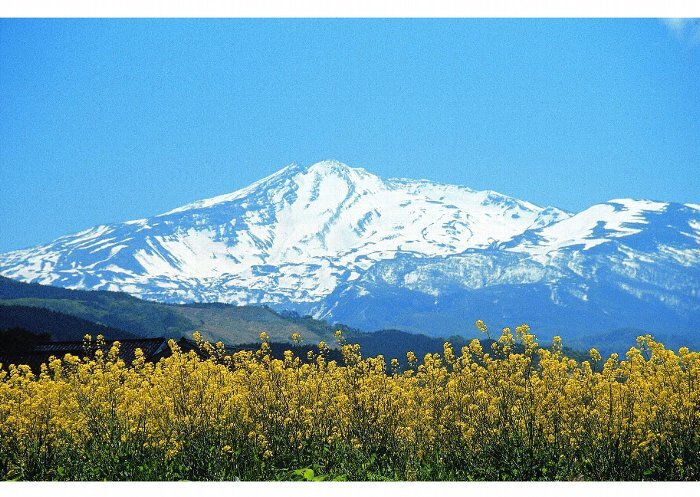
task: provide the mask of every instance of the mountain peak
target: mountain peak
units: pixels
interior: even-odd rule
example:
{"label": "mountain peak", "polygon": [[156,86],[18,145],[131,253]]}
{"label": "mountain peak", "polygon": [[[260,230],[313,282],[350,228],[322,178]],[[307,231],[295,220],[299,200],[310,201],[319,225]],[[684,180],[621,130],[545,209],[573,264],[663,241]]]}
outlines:
{"label": "mountain peak", "polygon": [[351,167],[346,164],[336,160],[322,160],[301,168],[305,173],[309,173],[323,177],[326,176],[337,176],[343,178],[356,180],[364,176],[370,176],[377,177],[363,168]]}
{"label": "mountain peak", "polygon": [[327,159],[316,162],[307,164],[301,164],[297,162],[293,162],[269,176],[268,178],[280,175],[287,176],[293,176],[300,173],[307,174],[307,173],[330,174],[345,173],[356,169],[336,160]]}
{"label": "mountain peak", "polygon": [[[389,258],[406,251],[431,256],[444,256],[509,240],[535,224],[539,226],[550,224],[556,216],[538,216],[542,208],[491,192],[476,192],[463,187],[413,180],[386,180],[361,168],[354,168],[335,160],[322,160],[306,166],[292,163],[238,191],[194,202],[138,223],[122,223],[63,238],[36,250],[36,260],[24,252],[18,265],[0,256],[0,271],[15,268],[12,274],[23,275],[28,279],[40,277],[54,278],[66,286],[97,287],[112,280],[99,271],[124,273],[125,281],[148,285],[149,278],[189,279],[226,277],[247,284],[269,284],[258,267],[274,268],[287,287],[300,278],[294,265],[314,266],[313,277],[307,279],[315,294],[331,291],[351,268],[365,269],[378,260]],[[48,266],[45,251],[49,248],[58,258]],[[100,283],[90,284],[84,278],[95,278]]]}
{"label": "mountain peak", "polygon": [[191,210],[211,207],[215,205],[241,199],[256,191],[273,189],[290,181],[298,182],[301,177],[320,178],[335,177],[352,182],[358,181],[362,177],[372,177],[379,181],[378,177],[360,168],[354,168],[335,160],[323,160],[307,165],[293,162],[271,174],[241,189],[214,197],[193,202],[161,214],[161,216],[167,216]]}
{"label": "mountain peak", "polygon": [[310,171],[346,171],[352,169],[349,166],[336,160],[328,159],[311,164],[306,168]]}

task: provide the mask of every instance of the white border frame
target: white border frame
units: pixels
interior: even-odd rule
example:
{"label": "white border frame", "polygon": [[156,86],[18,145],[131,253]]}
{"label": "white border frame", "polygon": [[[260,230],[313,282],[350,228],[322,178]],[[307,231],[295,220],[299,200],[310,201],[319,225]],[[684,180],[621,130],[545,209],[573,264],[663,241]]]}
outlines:
{"label": "white border frame", "polygon": [[325,18],[333,17],[526,17],[700,17],[700,3],[696,0],[666,0],[662,2],[651,0],[8,0],[0,2],[0,17],[261,17],[265,18],[274,17],[294,18],[305,17]]}

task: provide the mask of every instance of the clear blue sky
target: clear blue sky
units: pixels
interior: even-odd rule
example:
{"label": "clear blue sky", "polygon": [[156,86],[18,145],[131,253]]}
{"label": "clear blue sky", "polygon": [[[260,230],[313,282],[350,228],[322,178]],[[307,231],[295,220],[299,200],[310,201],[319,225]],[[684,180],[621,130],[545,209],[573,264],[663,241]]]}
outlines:
{"label": "clear blue sky", "polygon": [[0,251],[21,248],[96,225],[154,215],[191,201],[236,190],[294,161],[306,164],[330,157],[381,175],[422,178],[495,190],[533,202],[576,211],[601,201],[620,196],[700,203],[700,40],[696,26],[668,25],[656,20],[117,20],[1,20],[0,29]]}

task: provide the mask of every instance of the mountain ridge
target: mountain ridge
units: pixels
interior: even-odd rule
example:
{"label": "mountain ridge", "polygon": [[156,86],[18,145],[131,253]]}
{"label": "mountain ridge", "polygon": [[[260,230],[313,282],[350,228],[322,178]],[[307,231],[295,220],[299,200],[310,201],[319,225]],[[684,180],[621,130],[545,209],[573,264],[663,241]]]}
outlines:
{"label": "mountain ridge", "polygon": [[[468,188],[407,179],[383,180],[362,169],[350,168],[337,162],[326,161],[303,168],[291,165],[236,192],[192,203],[150,218],[98,226],[34,248],[0,255],[0,273],[18,279],[78,288],[99,288],[93,282],[76,279],[76,266],[89,276],[97,266],[106,271],[125,269],[154,277],[167,276],[206,278],[229,273],[254,272],[270,265],[289,265],[289,276],[293,277],[293,265],[314,262],[329,269],[328,258],[334,259],[342,266],[366,268],[375,260],[386,258],[396,252],[453,253],[472,246],[483,246],[506,239],[541,220],[536,218],[541,208],[490,191],[476,192]],[[528,214],[531,222],[519,222],[516,228],[500,222],[501,233],[494,233],[494,225],[485,230],[483,219],[475,241],[471,223],[460,217],[467,210],[450,202],[477,204],[487,202],[506,202],[505,210],[516,210],[515,215]],[[421,217],[414,233],[404,233],[404,219],[411,216]],[[386,208],[375,197],[385,194],[399,196]],[[125,260],[120,252],[125,248],[132,248],[131,261]],[[62,271],[65,279],[56,281],[46,274]],[[436,227],[431,216],[442,217],[443,224]],[[339,189],[345,189],[343,199],[334,200]],[[564,212],[550,209],[552,217],[562,216]],[[171,244],[173,235],[178,236],[183,243]],[[308,223],[310,214],[318,218],[318,223]],[[352,214],[346,212],[362,202],[369,205],[358,206]],[[132,247],[128,247],[117,240],[131,241]],[[101,252],[103,260],[96,259],[92,254]],[[232,252],[228,249],[235,244],[239,250]],[[81,249],[81,257],[70,257]],[[204,223],[210,229],[196,229]],[[327,285],[320,293],[329,292]],[[102,264],[110,259],[114,264]],[[124,288],[131,294],[135,289]],[[313,202],[313,213],[308,209]],[[497,213],[501,208],[490,209]]]}
{"label": "mountain ridge", "polygon": [[[482,317],[497,308],[507,315],[508,290],[522,300],[523,284],[534,290],[527,306],[513,304],[512,309],[522,309],[522,322],[537,314],[537,324],[580,320],[584,315],[600,326],[609,313],[616,329],[644,327],[638,317],[650,316],[652,326],[679,327],[686,335],[700,328],[700,214],[699,205],[622,198],[596,204],[576,214],[553,207],[543,207],[488,190],[402,178],[383,179],[365,170],[329,160],[305,166],[293,163],[235,192],[197,201],[149,218],[98,226],[33,248],[0,254],[0,274],[16,279],[72,288],[118,290],[150,300],[175,303],[216,302],[269,305],[277,309],[291,309],[365,329],[398,327],[391,314],[401,315],[407,329],[423,331],[423,318],[410,321],[415,309],[400,306],[401,296],[419,299],[423,314],[446,312],[452,324],[440,334],[454,334],[460,319],[472,319],[454,310],[440,309],[440,298],[483,302]],[[385,316],[384,320],[360,311],[362,307]],[[626,302],[626,308],[615,308],[610,298]],[[481,297],[498,293],[499,303]],[[653,316],[644,308],[655,309]]]}

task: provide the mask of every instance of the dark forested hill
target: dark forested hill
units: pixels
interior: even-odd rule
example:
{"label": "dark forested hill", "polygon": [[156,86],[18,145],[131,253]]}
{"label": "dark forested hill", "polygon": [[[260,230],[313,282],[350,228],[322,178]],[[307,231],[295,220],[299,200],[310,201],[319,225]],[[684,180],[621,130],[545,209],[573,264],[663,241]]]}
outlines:
{"label": "dark forested hill", "polygon": [[[280,314],[266,307],[250,306],[238,306],[218,303],[177,305],[165,304],[142,300],[120,292],[72,290],[43,285],[22,283],[0,276],[0,315],[7,316],[8,326],[19,326],[40,333],[49,325],[46,312],[38,311],[36,322],[32,324],[29,317],[19,321],[18,314],[28,313],[27,308],[40,308],[83,320],[76,328],[81,330],[91,327],[86,322],[97,323],[112,333],[119,329],[137,337],[190,337],[194,331],[200,331],[206,339],[223,342],[232,345],[255,342],[261,331],[266,331],[272,342],[289,342],[293,332],[301,333],[305,344],[313,344],[325,339],[332,345],[335,329],[342,328],[348,338],[359,335],[358,331],[339,325],[333,325],[294,313]],[[2,309],[7,306],[24,309],[24,311]]]}
{"label": "dark forested hill", "polygon": [[117,339],[136,338],[133,334],[119,329],[107,326],[48,309],[39,307],[8,305],[1,305],[0,310],[0,329],[20,328],[38,334],[48,334],[50,339],[56,341],[66,341],[81,340],[87,334],[94,336],[101,334],[107,339]]}

